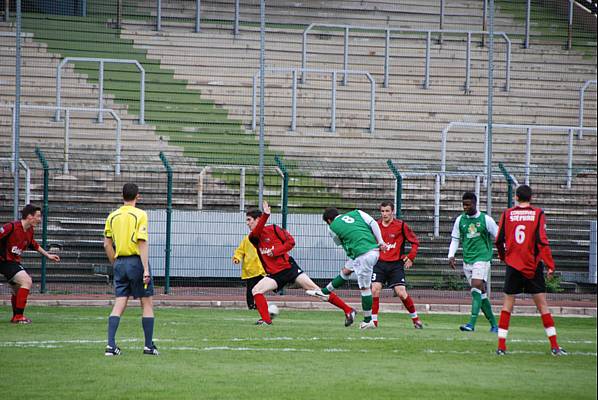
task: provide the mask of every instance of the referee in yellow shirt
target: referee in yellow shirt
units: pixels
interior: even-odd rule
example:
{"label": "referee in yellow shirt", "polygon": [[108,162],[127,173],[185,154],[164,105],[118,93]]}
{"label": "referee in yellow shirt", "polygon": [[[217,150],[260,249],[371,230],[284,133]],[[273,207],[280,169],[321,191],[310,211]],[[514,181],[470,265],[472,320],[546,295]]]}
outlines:
{"label": "referee in yellow shirt", "polygon": [[143,354],[150,355],[159,355],[157,349],[153,342],[154,317],[152,295],[153,297],[153,284],[149,268],[148,245],[148,220],[146,212],[135,206],[140,197],[138,185],[131,183],[125,183],[122,193],[124,204],[117,210],[111,213],[106,220],[104,232],[104,248],[107,256],[114,269],[115,302],[108,323],[108,344],[105,351],[105,356],[116,356],[121,354],[120,348],[116,346],[115,338],[121,316],[124,312],[130,297],[139,298],[142,306],[142,323],[145,339]]}
{"label": "referee in yellow shirt", "polygon": [[254,245],[249,240],[248,234],[246,235],[237,248],[234,253],[233,260],[234,265],[242,262],[241,279],[246,283],[246,300],[249,310],[256,309],[252,292],[253,287],[266,275]]}

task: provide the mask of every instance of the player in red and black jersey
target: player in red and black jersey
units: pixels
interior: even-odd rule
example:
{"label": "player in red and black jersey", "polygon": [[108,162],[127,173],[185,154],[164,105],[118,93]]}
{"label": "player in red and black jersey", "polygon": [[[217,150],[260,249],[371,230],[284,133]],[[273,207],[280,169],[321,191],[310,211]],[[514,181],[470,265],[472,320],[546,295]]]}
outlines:
{"label": "player in red and black jersey", "polygon": [[0,227],[0,271],[11,286],[13,293],[11,299],[13,314],[11,323],[27,324],[32,321],[23,315],[29,293],[32,286],[32,279],[21,264],[21,255],[26,250],[35,250],[52,261],[59,262],[60,260],[59,256],[47,253],[34,239],[34,227],[40,223],[41,219],[41,209],[29,204],[24,207],[21,212],[22,219],[10,222]]}
{"label": "player in red and black jersey", "polygon": [[[381,231],[384,242],[388,244],[388,249],[381,252],[377,263],[374,267],[372,277],[372,291],[373,297],[372,318],[376,326],[378,326],[378,317],[380,293],[384,284],[392,288],[410,314],[415,329],[422,329],[423,325],[417,314],[413,301],[406,290],[405,270],[411,267],[416,256],[419,245],[419,241],[411,229],[405,222],[394,217],[394,203],[390,201],[381,202],[380,209],[382,217],[377,221]],[[405,245],[407,241],[411,244],[409,253],[405,255]]]}
{"label": "player in red and black jersey", "polygon": [[542,210],[531,206],[532,190],[528,185],[522,185],[517,188],[516,193],[517,206],[505,210],[500,219],[496,244],[499,257],[506,265],[506,269],[504,289],[505,296],[498,327],[498,344],[497,355],[504,355],[506,351],[506,341],[510,318],[515,301],[515,295],[522,293],[531,293],[536,306],[541,315],[544,327],[551,346],[551,353],[556,356],[568,354],[558,344],[554,322],[548,307],[545,294],[546,288],[544,276],[544,265],[548,268],[547,277],[552,277],[555,269],[555,265],[547,238],[545,217]]}
{"label": "player in red and black jersey", "polygon": [[[246,222],[251,231],[249,238],[250,242],[256,247],[258,255],[267,275],[255,285],[252,291],[256,307],[262,318],[257,321],[257,325],[268,325],[272,323],[268,310],[268,305],[264,294],[270,291],[282,289],[285,285],[295,283],[307,290],[314,290],[320,292],[320,288],[301,269],[288,253],[295,245],[294,239],[289,232],[275,225],[265,226],[271,211],[268,203],[263,201],[263,213],[259,210],[251,210],[246,213]],[[332,293],[327,296],[319,296],[339,308],[345,313],[345,327],[353,323],[356,312],[336,294]]]}

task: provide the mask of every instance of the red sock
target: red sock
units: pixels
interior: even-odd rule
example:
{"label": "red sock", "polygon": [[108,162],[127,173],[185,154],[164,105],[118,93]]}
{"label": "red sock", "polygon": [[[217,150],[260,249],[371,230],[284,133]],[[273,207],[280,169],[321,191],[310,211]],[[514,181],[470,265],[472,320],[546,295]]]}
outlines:
{"label": "red sock", "polygon": [[15,314],[16,316],[16,296],[14,293],[11,297],[11,302],[13,314],[13,318]]}
{"label": "red sock", "polygon": [[30,290],[25,288],[19,288],[17,291],[15,301],[15,312],[17,316],[23,315],[25,307],[26,307],[27,300]]}
{"label": "red sock", "polygon": [[340,297],[333,292],[329,293],[329,298],[328,302],[339,308],[343,310],[346,315],[352,311],[352,307],[348,306]]}
{"label": "red sock", "polygon": [[379,312],[380,297],[373,297],[372,309],[372,313],[373,315],[377,315]]}
{"label": "red sock", "polygon": [[378,326],[378,320],[379,304],[380,298],[378,297],[373,297],[372,310],[372,320],[373,320],[376,327]]}
{"label": "red sock", "polygon": [[557,337],[553,319],[550,313],[546,313],[541,315],[542,321],[548,338],[550,342],[551,348],[559,348],[557,341]]}
{"label": "red sock", "polygon": [[509,324],[511,315],[509,312],[502,310],[500,316],[498,327],[499,327],[498,334],[498,349],[501,350],[506,351],[506,340],[508,333]]}
{"label": "red sock", "polygon": [[267,301],[264,295],[259,293],[254,295],[254,301],[262,320],[267,323],[271,323],[272,322],[268,311],[268,306]]}
{"label": "red sock", "polygon": [[405,307],[411,315],[411,316],[413,320],[417,320],[418,318],[414,303],[412,299],[408,294],[405,299],[401,299]]}

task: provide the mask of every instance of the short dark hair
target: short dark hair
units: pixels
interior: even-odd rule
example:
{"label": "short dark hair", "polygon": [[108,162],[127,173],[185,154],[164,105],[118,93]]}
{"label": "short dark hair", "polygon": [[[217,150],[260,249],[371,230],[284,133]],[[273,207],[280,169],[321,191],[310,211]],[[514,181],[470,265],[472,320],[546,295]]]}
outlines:
{"label": "short dark hair", "polygon": [[383,201],[382,203],[381,201],[380,207],[391,207],[392,211],[393,210],[395,209],[394,202],[392,201]]}
{"label": "short dark hair", "polygon": [[250,217],[254,219],[258,219],[262,215],[262,211],[258,209],[251,209],[246,212],[246,216]]}
{"label": "short dark hair", "polygon": [[324,212],[323,213],[323,219],[325,222],[332,221],[340,214],[338,210],[339,209],[337,209],[333,207],[329,207],[331,208],[326,208]]}
{"label": "short dark hair", "polygon": [[137,185],[133,183],[127,183],[123,185],[122,193],[124,201],[131,201],[135,200],[135,199],[139,193],[139,189]]}
{"label": "short dark hair", "polygon": [[532,195],[532,190],[530,186],[524,184],[517,187],[516,192],[516,197],[519,199],[517,200],[523,202],[527,202],[531,201]]}
{"label": "short dark hair", "polygon": [[477,195],[476,197],[475,193],[471,192],[467,191],[469,192],[465,192],[462,197],[462,200],[471,200],[475,203],[477,200]]}
{"label": "short dark hair", "polygon": [[31,204],[28,204],[24,206],[24,207],[21,211],[21,213],[22,219],[26,219],[29,215],[33,215],[36,214],[37,210],[41,212],[41,208],[37,206],[35,206]]}

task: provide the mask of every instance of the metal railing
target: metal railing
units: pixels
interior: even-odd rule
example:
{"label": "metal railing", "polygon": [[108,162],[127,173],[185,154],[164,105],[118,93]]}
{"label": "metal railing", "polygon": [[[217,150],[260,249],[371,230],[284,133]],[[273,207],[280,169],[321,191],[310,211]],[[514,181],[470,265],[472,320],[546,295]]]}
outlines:
{"label": "metal railing", "polygon": [[[525,183],[528,184],[529,182],[531,159],[531,139],[533,130],[552,131],[562,131],[568,133],[568,141],[567,145],[568,149],[567,160],[567,178],[566,180],[567,188],[571,188],[573,164],[573,132],[577,130],[596,132],[598,128],[589,128],[565,126],[519,125],[521,124],[492,124],[493,129],[497,128],[518,129],[525,129],[527,134],[525,164]],[[446,162],[447,140],[450,129],[454,127],[477,128],[484,128],[485,132],[485,141],[487,144],[488,138],[488,124],[481,123],[451,122],[442,130],[441,147],[441,163],[440,167],[442,178],[442,183],[444,183],[444,174],[446,171]],[[484,165],[487,166],[488,162],[487,146],[484,146],[485,150],[484,155]]]}
{"label": "metal railing", "polygon": [[[195,32],[198,33],[201,31],[201,0],[195,0]],[[156,0],[156,31],[160,31],[162,26],[162,0]],[[238,0],[236,5],[238,8]]]}
{"label": "metal railing", "polygon": [[[122,123],[121,119],[115,111],[111,109],[107,109],[75,107],[43,106],[21,104],[20,109],[48,110],[56,110],[55,115],[60,115],[61,111],[65,112],[64,133],[64,145],[63,168],[63,173],[69,174],[69,158],[70,136],[70,114],[72,111],[77,112],[100,112],[110,114],[116,122],[115,136],[115,174],[120,176],[121,162],[121,141]],[[15,137],[16,119],[16,109],[13,104],[0,104],[0,107],[12,109],[12,138],[13,136],[12,150],[14,155],[16,147]]]}
{"label": "metal railing", "polygon": [[[431,41],[432,33],[466,35],[467,39],[466,53],[465,78],[464,88],[468,92],[470,87],[471,67],[471,39],[472,35],[480,35],[483,37],[490,33],[485,31],[450,30],[438,29],[430,29],[426,30],[418,29],[396,28],[385,28],[366,26],[356,26],[336,24],[318,24],[312,23],[303,31],[302,54],[302,69],[306,69],[307,63],[308,42],[307,40],[309,32],[315,28],[344,29],[343,70],[349,70],[349,33],[351,29],[363,31],[378,32],[385,31],[384,70],[384,78],[383,85],[386,89],[389,84],[390,56],[390,47],[391,33],[407,33],[426,34],[426,44],[425,69],[423,87],[428,90],[430,83],[430,75]],[[493,36],[499,36],[504,39],[507,47],[505,63],[505,81],[504,90],[509,92],[510,88],[511,45],[511,41],[505,32],[495,32]],[[305,83],[306,75],[304,72],[301,77],[301,83]],[[343,86],[347,83],[346,74],[343,79]]]}
{"label": "metal railing", "polygon": [[66,57],[57,65],[56,80],[56,103],[57,109],[55,117],[56,122],[60,120],[60,114],[59,110],[61,106],[61,93],[62,71],[63,66],[69,62],[99,62],[99,89],[98,122],[103,122],[103,111],[104,107],[103,102],[104,74],[104,64],[108,63],[123,64],[132,64],[136,66],[141,74],[140,81],[140,102],[139,123],[144,124],[145,85],[145,71],[141,64],[137,60],[123,59],[97,58],[81,57]]}
{"label": "metal railing", "polygon": [[[579,103],[579,127],[583,129],[584,121],[584,113],[585,93],[587,89],[590,85],[597,85],[597,80],[588,80],[584,82],[584,85],[580,88]],[[581,139],[583,136],[583,130],[579,128],[578,133],[578,137]]]}
{"label": "metal railing", "polygon": [[[248,169],[258,171],[260,167],[253,166],[223,165],[220,164],[216,165],[207,165],[202,168],[199,174],[198,180],[197,205],[198,210],[203,210],[204,206],[205,176],[209,172],[215,170],[239,170],[240,177],[239,190],[239,211],[245,211],[246,205],[246,172]],[[285,185],[288,185],[288,179],[285,179],[285,173],[277,166],[272,169],[282,178],[280,193],[281,200],[281,207],[285,202]]]}
{"label": "metal railing", "polygon": [[[280,73],[292,73],[291,118],[290,131],[296,131],[297,107],[297,91],[298,73],[312,72],[332,75],[331,98],[331,117],[330,132],[336,132],[336,106],[337,76],[341,73],[345,75],[364,75],[370,81],[370,124],[369,129],[371,134],[375,132],[375,114],[376,82],[369,72],[365,71],[345,70],[317,69],[299,68],[268,68],[265,72]],[[252,130],[255,130],[257,126],[257,94],[259,71],[253,76],[252,91]]]}
{"label": "metal railing", "polygon": [[[19,164],[25,171],[25,204],[29,204],[31,200],[31,173],[30,169],[28,165],[24,160],[20,158],[19,160]],[[9,161],[11,165],[11,172],[14,176],[15,172],[14,153],[13,150],[13,155],[10,159],[6,158],[0,158],[0,161]],[[15,216],[15,220],[16,218],[18,216]]]}

